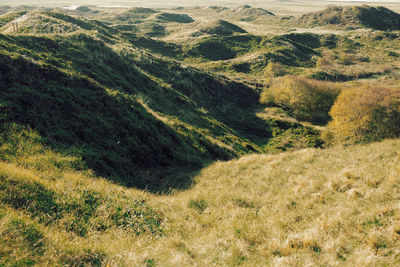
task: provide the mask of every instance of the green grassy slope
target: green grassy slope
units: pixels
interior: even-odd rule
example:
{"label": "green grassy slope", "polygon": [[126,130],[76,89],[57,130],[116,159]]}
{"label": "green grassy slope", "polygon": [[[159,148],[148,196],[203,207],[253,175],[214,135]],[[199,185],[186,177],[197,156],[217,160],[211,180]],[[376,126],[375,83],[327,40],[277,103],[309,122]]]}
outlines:
{"label": "green grassy slope", "polygon": [[[83,34],[62,37],[0,36],[1,62],[1,121],[3,129],[7,129],[11,122],[37,130],[43,138],[43,142],[59,151],[81,155],[90,167],[101,175],[106,176],[130,186],[148,187],[152,189],[184,186],[190,183],[190,173],[214,159],[228,159],[247,152],[261,151],[271,135],[271,127],[253,113],[253,109],[259,99],[257,93],[246,86],[191,69],[184,69],[175,63],[161,60],[141,53],[128,50],[117,52],[108,47],[101,41],[97,41]],[[181,175],[175,173],[179,168]]]}
{"label": "green grassy slope", "polygon": [[[89,248],[85,240],[93,235],[105,235],[118,232],[131,236],[138,236],[159,237],[164,235],[163,216],[146,203],[139,192],[131,194],[110,183],[95,177],[91,171],[85,169],[85,163],[81,159],[52,152],[40,144],[42,137],[34,132],[14,126],[11,130],[13,141],[3,130],[1,135],[0,194],[0,266],[35,266],[48,265],[99,266],[105,265],[106,255],[100,248]],[[84,241],[80,246],[78,240]]]}
{"label": "green grassy slope", "polygon": [[151,166],[162,166],[199,164],[199,159],[196,152],[188,148],[186,142],[179,137],[174,130],[160,122],[145,110],[132,96],[100,86],[88,78],[66,73],[56,69],[52,66],[38,66],[22,58],[14,58],[2,55],[1,59],[3,63],[1,73],[3,78],[1,98],[2,102],[2,118],[3,130],[8,128],[7,124],[11,122],[31,127],[39,131],[44,142],[61,150],[82,154],[88,164],[100,174],[113,177],[128,185],[134,185],[142,187],[151,186],[151,178],[143,172]]}

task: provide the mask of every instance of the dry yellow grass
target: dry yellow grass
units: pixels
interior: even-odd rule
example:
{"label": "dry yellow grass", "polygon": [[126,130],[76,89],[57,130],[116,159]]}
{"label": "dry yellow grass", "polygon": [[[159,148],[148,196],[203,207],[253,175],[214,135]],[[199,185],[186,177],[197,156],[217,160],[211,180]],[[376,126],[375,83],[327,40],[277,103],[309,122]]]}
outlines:
{"label": "dry yellow grass", "polygon": [[[217,163],[204,170],[196,179],[197,183],[193,189],[170,196],[154,198],[150,201],[160,208],[167,217],[171,228],[169,236],[151,244],[155,259],[165,265],[183,264],[205,266],[242,264],[246,266],[257,266],[270,265],[277,266],[288,265],[292,266],[319,265],[335,266],[344,264],[356,266],[389,264],[394,265],[400,263],[400,236],[399,232],[400,212],[399,194],[400,190],[400,141],[386,141],[369,145],[349,147],[339,147],[328,150],[307,149],[302,151],[277,155],[252,155],[227,163]],[[190,200],[204,199],[209,206],[201,212],[187,207]]]}
{"label": "dry yellow grass", "polygon": [[[39,224],[38,229],[44,233],[46,262],[38,264],[51,265],[59,261],[61,251],[70,251],[69,257],[88,257],[85,251],[105,253],[101,265],[120,266],[302,266],[310,265],[337,266],[359,266],[396,265],[400,263],[400,140],[387,140],[380,143],[334,148],[326,150],[310,149],[276,155],[251,155],[228,162],[218,162],[204,169],[195,179],[196,183],[191,189],[162,196],[156,196],[139,190],[120,187],[86,172],[62,171],[57,176],[49,170],[43,171],[4,162],[0,164],[0,176],[8,179],[39,182],[57,193],[73,196],[77,189],[99,192],[108,199],[121,195],[131,199],[141,199],[154,208],[163,218],[164,235],[156,236],[148,234],[136,235],[122,228],[111,228],[103,232],[93,231],[82,238],[67,232],[58,224],[45,225]],[[15,217],[21,218],[28,223],[38,223],[8,206],[0,205],[0,235],[5,232],[4,227]]]}

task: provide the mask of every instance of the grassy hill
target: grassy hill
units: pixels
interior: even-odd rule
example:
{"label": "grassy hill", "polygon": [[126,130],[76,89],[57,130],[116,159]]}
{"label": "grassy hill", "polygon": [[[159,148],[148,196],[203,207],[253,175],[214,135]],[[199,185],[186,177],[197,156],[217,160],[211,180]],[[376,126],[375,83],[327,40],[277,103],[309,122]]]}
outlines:
{"label": "grassy hill", "polygon": [[228,162],[216,162],[194,177],[195,185],[188,190],[163,196],[152,195],[143,191],[118,186],[94,175],[80,158],[62,155],[36,142],[42,138],[37,132],[25,130],[11,136],[1,133],[0,187],[0,263],[4,265],[52,265],[56,264],[98,266],[133,265],[137,266],[172,265],[230,265],[261,266],[267,263],[272,266],[317,264],[358,265],[399,265],[400,210],[398,206],[400,185],[400,143],[397,139],[379,143],[321,150],[310,149],[276,155],[251,155]]}
{"label": "grassy hill", "polygon": [[260,8],[254,8],[249,5],[245,5],[241,6],[232,10],[232,13],[237,16],[241,16],[241,20],[253,20],[262,18],[267,17],[274,17],[275,15],[271,12],[267,10]]}
{"label": "grassy hill", "polygon": [[209,22],[202,26],[199,31],[203,33],[206,33],[212,35],[227,36],[232,35],[236,33],[246,33],[246,31],[241,28],[240,27],[229,22],[224,20],[216,20]]}
{"label": "grassy hill", "polygon": [[317,26],[333,25],[350,28],[370,28],[380,30],[400,30],[400,14],[397,13],[384,7],[372,7],[364,5],[365,6],[343,7],[338,6],[330,7],[319,12],[315,12],[304,15],[299,18],[300,21],[309,24]]}

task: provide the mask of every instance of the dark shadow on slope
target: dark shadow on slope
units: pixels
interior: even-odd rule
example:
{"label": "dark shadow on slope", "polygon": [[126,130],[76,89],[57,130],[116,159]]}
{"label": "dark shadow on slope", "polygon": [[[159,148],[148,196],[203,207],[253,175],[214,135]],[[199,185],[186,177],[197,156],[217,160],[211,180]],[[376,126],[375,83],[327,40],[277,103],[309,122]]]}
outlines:
{"label": "dark shadow on slope", "polygon": [[[173,188],[184,188],[191,184],[192,177],[204,166],[215,160],[227,160],[241,154],[258,151],[267,143],[271,135],[270,125],[255,116],[253,110],[258,101],[258,95],[250,88],[221,77],[217,77],[149,56],[144,56],[138,61],[123,54],[116,53],[101,42],[81,34],[73,36],[48,38],[29,36],[0,37],[0,89],[0,114],[2,123],[13,122],[31,127],[40,133],[45,143],[58,151],[82,155],[88,167],[93,169],[97,174],[119,182],[123,185],[149,189],[154,192],[163,191]],[[147,100],[152,109],[166,115],[177,118],[196,130],[184,129],[180,126],[174,128],[157,119],[138,103],[138,95]],[[139,71],[135,65],[139,66],[156,77],[171,84],[172,88],[162,86]],[[207,132],[209,136],[227,138],[223,141],[233,148],[219,146],[202,133]],[[229,136],[236,136],[240,138],[232,141]],[[39,64],[30,62],[44,62]]]}
{"label": "dark shadow on slope", "polygon": [[133,99],[117,92],[113,93],[108,92],[87,79],[64,73],[51,66],[39,66],[29,62],[21,57],[14,59],[1,53],[0,58],[0,126],[5,127],[11,123],[28,126],[39,132],[43,139],[43,142],[55,150],[63,153],[80,155],[89,167],[98,174],[127,186],[146,188],[153,192],[165,191],[169,188],[184,188],[189,185],[194,174],[210,161],[217,159],[230,159],[231,154],[205,140],[200,140],[207,148],[200,151],[193,147],[184,136],[179,135],[176,131],[158,120]]}
{"label": "dark shadow on slope", "polygon": [[151,51],[151,52],[159,54],[165,56],[175,58],[180,57],[182,54],[182,49],[180,45],[175,44],[153,39],[151,38],[138,36],[135,34],[125,32],[120,34],[121,38],[129,42],[136,47],[139,48]]}
{"label": "dark shadow on slope", "polygon": [[158,13],[160,14],[156,15],[156,19],[157,19],[161,22],[168,22],[185,23],[191,23],[195,21],[192,18],[186,14],[170,13],[162,12],[164,13]]}
{"label": "dark shadow on slope", "polygon": [[[127,94],[141,94],[149,101],[153,109],[169,115],[174,116],[196,128],[210,128],[210,118],[226,124],[222,126],[213,125],[210,130],[214,132],[236,131],[232,133],[259,146],[265,145],[271,136],[270,126],[256,116],[253,111],[258,102],[258,94],[252,89],[242,84],[233,82],[222,77],[219,78],[190,68],[183,68],[177,63],[160,59],[149,55],[144,55],[137,59],[131,59],[128,54],[117,54],[102,43],[84,35],[78,35],[68,38],[61,38],[54,40],[44,38],[24,37],[17,38],[20,46],[27,47],[41,53],[46,52],[51,54],[49,63],[66,67],[64,62],[69,61],[74,70],[84,74],[106,86]],[[137,65],[154,76],[172,85],[172,90],[165,88],[144,76],[134,66]],[[234,150],[246,153],[256,150],[251,143],[242,148],[237,144]],[[199,113],[198,108],[204,108],[208,111],[207,115]]]}

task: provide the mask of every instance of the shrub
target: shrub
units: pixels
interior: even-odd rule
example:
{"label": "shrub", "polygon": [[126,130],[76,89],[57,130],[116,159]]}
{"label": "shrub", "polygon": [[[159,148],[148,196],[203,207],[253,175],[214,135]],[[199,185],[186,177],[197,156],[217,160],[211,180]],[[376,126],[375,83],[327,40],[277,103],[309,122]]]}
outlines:
{"label": "shrub", "polygon": [[340,92],[339,87],[334,83],[318,81],[292,76],[286,76],[275,81],[270,88],[265,90],[261,95],[260,102],[268,104],[274,104],[282,107],[288,110],[296,119],[313,122],[314,123],[326,123],[329,119],[329,111]]}
{"label": "shrub", "polygon": [[344,90],[340,95],[330,111],[333,120],[328,125],[328,129],[324,136],[327,142],[332,142],[355,143],[375,141],[387,138],[395,138],[400,136],[400,90],[391,88],[366,86],[362,86],[357,88]]}

